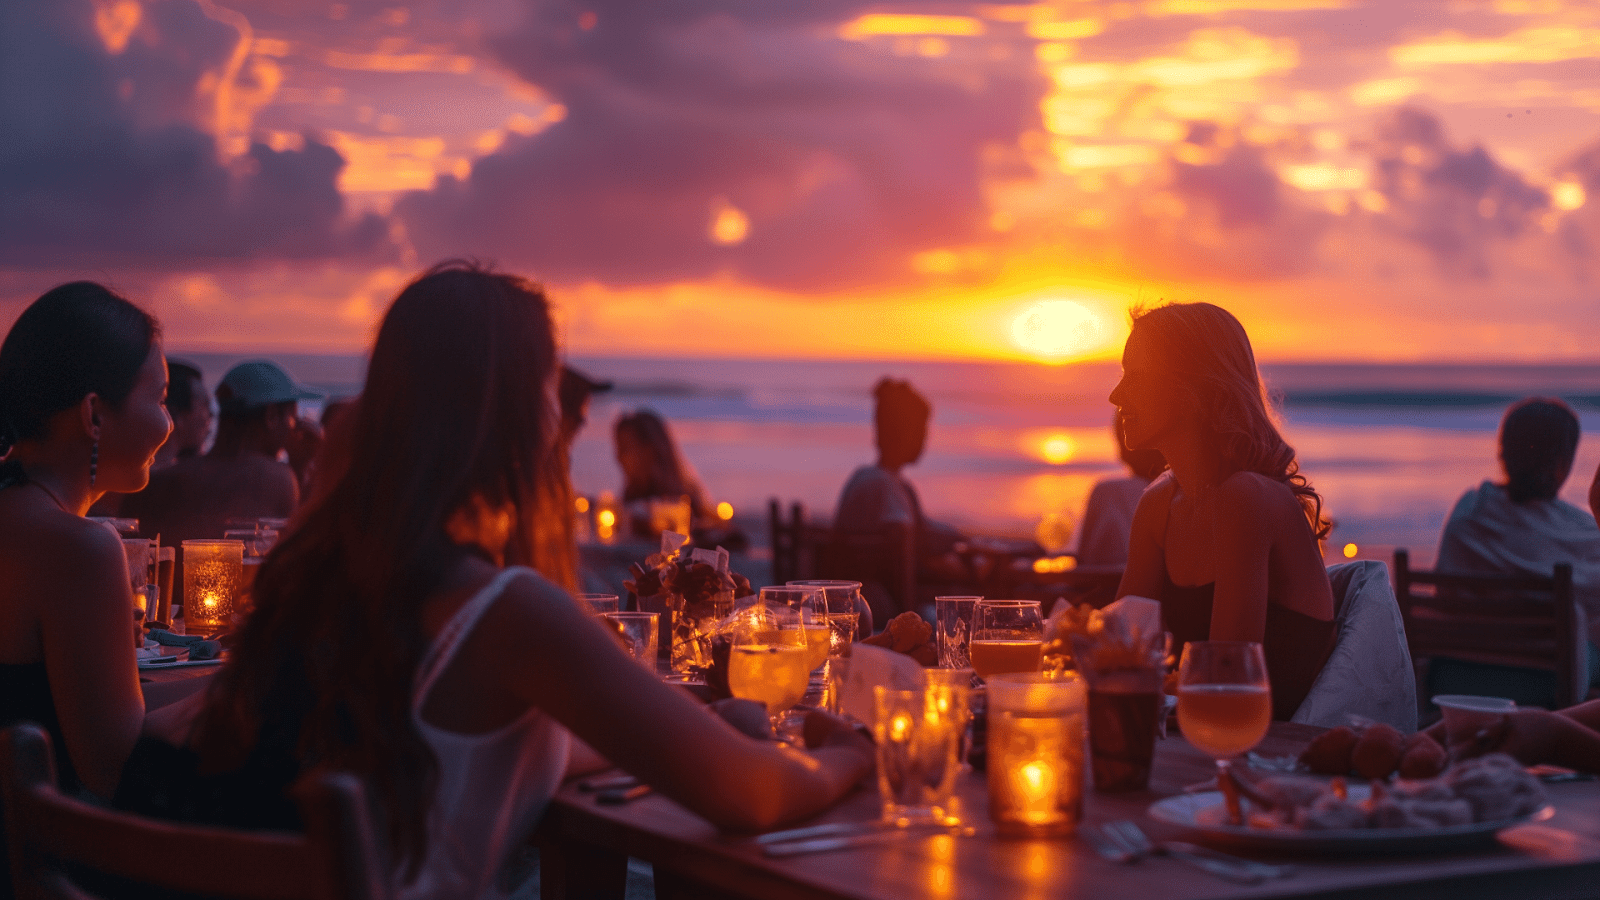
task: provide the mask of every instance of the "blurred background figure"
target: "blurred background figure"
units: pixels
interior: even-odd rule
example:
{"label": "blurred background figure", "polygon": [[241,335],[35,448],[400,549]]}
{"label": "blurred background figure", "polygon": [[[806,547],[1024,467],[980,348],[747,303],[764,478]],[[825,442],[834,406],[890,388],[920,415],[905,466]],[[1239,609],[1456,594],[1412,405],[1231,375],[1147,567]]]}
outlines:
{"label": "blurred background figure", "polygon": [[[855,469],[841,492],[833,526],[836,541],[847,546],[853,536],[868,535],[904,546],[903,552],[911,554],[913,567],[932,576],[931,580],[937,583],[961,574],[958,562],[947,561],[956,542],[963,537],[955,528],[925,518],[917,492],[901,470],[920,459],[925,448],[932,405],[906,381],[884,377],[874,386],[874,429],[878,458],[876,463]],[[919,598],[886,596],[864,576],[864,589],[876,621],[885,622],[916,605]],[[919,575],[918,583],[931,581]]]}
{"label": "blurred background figure", "polygon": [[[1446,521],[1440,541],[1437,563],[1439,570],[1487,574],[1505,573],[1549,575],[1557,562],[1567,562],[1573,565],[1574,596],[1587,617],[1589,685],[1600,683],[1600,537],[1595,516],[1557,497],[1572,469],[1580,437],[1580,420],[1560,399],[1533,397],[1515,403],[1501,420],[1499,457],[1506,480],[1503,484],[1487,481],[1462,495]],[[1449,660],[1436,660],[1430,670],[1429,682],[1442,692],[1489,693],[1536,705],[1540,692],[1535,686],[1516,687],[1528,677],[1547,677],[1547,673],[1471,665]]]}
{"label": "blurred background figure", "polygon": [[[147,488],[124,499],[120,514],[139,519],[143,533],[161,535],[162,544],[175,546],[185,539],[221,538],[229,519],[289,518],[300,503],[301,473],[308,471],[320,441],[320,430],[297,417],[298,400],[319,398],[321,394],[296,384],[282,368],[268,361],[250,361],[231,368],[216,389],[220,412],[216,438],[208,454],[183,459],[153,475]],[[286,452],[289,465],[278,459]]]}
{"label": "blurred background figure", "polygon": [[173,422],[173,432],[157,452],[153,469],[166,468],[179,460],[197,456],[201,453],[210,434],[214,418],[210,400],[205,389],[202,374],[198,368],[184,362],[168,360],[169,381],[166,405]]}
{"label": "blurred background figure", "polygon": [[1096,483],[1089,496],[1082,521],[1082,529],[1077,561],[1080,566],[1125,566],[1127,561],[1129,540],[1134,514],[1143,491],[1167,466],[1161,451],[1151,448],[1134,450],[1127,447],[1119,414],[1112,419],[1114,437],[1122,460],[1132,474],[1128,477],[1103,479]]}
{"label": "blurred background figure", "polygon": [[590,399],[593,394],[610,391],[614,386],[612,381],[597,381],[569,365],[562,365],[558,385],[558,396],[561,414],[560,444],[569,449],[577,434],[587,422]]}
{"label": "blurred background figure", "polygon": [[622,498],[628,510],[634,535],[651,539],[666,529],[688,534],[698,524],[710,524],[714,519],[699,478],[680,453],[665,422],[652,410],[645,409],[621,416],[615,426],[615,455],[624,475]]}

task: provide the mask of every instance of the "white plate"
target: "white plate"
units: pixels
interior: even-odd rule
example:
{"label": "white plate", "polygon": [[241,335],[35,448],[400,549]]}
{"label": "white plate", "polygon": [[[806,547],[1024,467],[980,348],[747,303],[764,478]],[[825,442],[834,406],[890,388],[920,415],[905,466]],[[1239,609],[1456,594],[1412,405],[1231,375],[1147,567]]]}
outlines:
{"label": "white plate", "polygon": [[[1311,831],[1288,828],[1260,828],[1221,824],[1224,797],[1218,790],[1170,797],[1149,806],[1148,813],[1155,820],[1192,829],[1215,841],[1248,848],[1319,853],[1354,853],[1371,854],[1437,851],[1490,842],[1498,831],[1530,821],[1543,821],[1553,815],[1554,809],[1548,804],[1531,814],[1514,819],[1432,828],[1347,829]],[[1370,792],[1367,785],[1352,785],[1349,789],[1350,800],[1365,800]]]}

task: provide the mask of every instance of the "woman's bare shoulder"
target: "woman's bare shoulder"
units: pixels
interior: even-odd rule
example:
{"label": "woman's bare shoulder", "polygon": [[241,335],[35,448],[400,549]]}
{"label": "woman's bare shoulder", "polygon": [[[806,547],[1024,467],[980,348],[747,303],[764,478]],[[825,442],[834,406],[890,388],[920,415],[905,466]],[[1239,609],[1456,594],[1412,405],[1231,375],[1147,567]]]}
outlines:
{"label": "woman's bare shoulder", "polygon": [[1297,498],[1287,484],[1255,472],[1241,471],[1229,476],[1218,485],[1218,499],[1229,505],[1250,507],[1259,510],[1284,509],[1298,512],[1299,506]]}

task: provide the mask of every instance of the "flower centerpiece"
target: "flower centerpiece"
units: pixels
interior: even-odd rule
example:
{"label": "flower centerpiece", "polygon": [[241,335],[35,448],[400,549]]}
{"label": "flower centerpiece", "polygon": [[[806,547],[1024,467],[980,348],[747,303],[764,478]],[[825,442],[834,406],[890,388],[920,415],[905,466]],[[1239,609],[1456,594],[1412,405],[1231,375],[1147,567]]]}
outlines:
{"label": "flower centerpiece", "polygon": [[669,531],[662,534],[661,551],[629,566],[634,578],[624,585],[636,600],[638,609],[661,612],[662,632],[673,671],[685,674],[700,672],[711,666],[711,638],[717,623],[733,612],[735,597],[751,594],[750,581],[729,569],[729,552],[719,546],[715,551],[693,548],[686,536]]}

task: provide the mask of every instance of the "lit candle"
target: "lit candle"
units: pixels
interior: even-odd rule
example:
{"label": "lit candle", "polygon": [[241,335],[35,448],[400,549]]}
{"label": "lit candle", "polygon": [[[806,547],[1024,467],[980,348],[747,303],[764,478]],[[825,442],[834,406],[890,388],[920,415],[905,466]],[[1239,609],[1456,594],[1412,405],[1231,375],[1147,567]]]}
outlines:
{"label": "lit candle", "polygon": [[1050,760],[1038,759],[1022,764],[1015,772],[1015,789],[1019,807],[1018,812],[1023,819],[1031,824],[1045,824],[1058,815],[1056,808],[1058,787],[1060,776]]}

